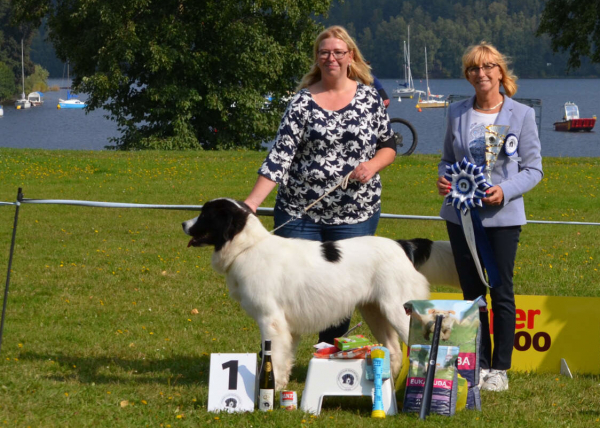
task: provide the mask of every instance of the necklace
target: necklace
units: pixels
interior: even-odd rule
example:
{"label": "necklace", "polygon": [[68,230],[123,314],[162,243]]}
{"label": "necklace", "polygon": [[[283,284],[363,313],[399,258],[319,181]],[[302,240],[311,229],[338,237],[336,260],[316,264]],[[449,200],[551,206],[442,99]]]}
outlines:
{"label": "necklace", "polygon": [[477,102],[476,100],[475,102],[475,108],[482,111],[489,111],[493,110],[497,108],[503,104],[504,100],[502,99],[498,104],[490,108],[485,109],[479,106]]}

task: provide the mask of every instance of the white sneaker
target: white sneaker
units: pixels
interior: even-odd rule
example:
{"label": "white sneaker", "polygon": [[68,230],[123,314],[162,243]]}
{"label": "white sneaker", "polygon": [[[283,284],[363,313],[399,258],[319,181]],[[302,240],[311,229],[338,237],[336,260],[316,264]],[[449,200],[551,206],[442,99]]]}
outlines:
{"label": "white sneaker", "polygon": [[484,383],[481,388],[482,390],[493,391],[503,391],[508,390],[508,379],[505,370],[499,370],[491,369],[489,373],[485,379]]}
{"label": "white sneaker", "polygon": [[490,371],[490,369],[487,369],[481,368],[479,374],[479,381],[478,385],[480,389],[483,385],[487,376],[489,375]]}

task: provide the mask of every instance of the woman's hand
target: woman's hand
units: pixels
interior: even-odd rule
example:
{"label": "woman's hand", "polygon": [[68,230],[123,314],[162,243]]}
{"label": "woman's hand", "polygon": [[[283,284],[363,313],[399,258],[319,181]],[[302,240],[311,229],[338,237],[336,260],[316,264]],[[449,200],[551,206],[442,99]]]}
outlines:
{"label": "woman's hand", "polygon": [[444,176],[440,176],[442,177],[439,177],[436,183],[438,190],[439,195],[444,196],[445,196],[450,192],[451,188],[451,184]]}
{"label": "woman's hand", "polygon": [[396,150],[385,146],[384,148],[377,150],[375,156],[371,159],[363,163],[360,163],[355,169],[350,176],[350,179],[359,181],[364,184],[370,181],[375,175],[393,162],[396,156]]}
{"label": "woman's hand", "polygon": [[504,199],[503,189],[497,185],[490,188],[486,191],[486,197],[481,200],[487,205],[494,206],[498,206],[502,204]]}
{"label": "woman's hand", "polygon": [[364,184],[370,181],[373,176],[378,172],[372,169],[369,163],[371,161],[366,161],[368,162],[361,163],[357,166],[350,176],[350,179],[353,180],[359,181]]}

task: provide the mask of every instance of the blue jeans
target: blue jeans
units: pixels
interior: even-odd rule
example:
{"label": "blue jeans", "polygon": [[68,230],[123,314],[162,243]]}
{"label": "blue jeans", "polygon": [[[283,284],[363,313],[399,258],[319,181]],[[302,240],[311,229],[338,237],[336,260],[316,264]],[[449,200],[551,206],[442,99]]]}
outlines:
{"label": "blue jeans", "polygon": [[[288,238],[298,238],[322,242],[333,241],[362,236],[371,236],[375,234],[380,216],[380,209],[374,215],[367,220],[363,222],[355,224],[345,224],[333,225],[319,224],[306,217],[300,218],[292,221],[276,231],[275,235]],[[276,209],[274,212],[274,224],[275,228],[283,224],[291,218],[287,213]]]}
{"label": "blue jeans", "polygon": [[[374,215],[367,220],[363,222],[355,224],[347,224],[331,225],[319,224],[306,217],[294,220],[279,229],[275,231],[275,235],[288,238],[298,238],[322,242],[342,240],[344,239],[363,236],[371,236],[375,234],[380,216],[380,209]],[[347,318],[339,325],[330,327],[319,333],[319,343],[323,342],[334,344],[334,339],[341,336],[348,331],[351,319]],[[283,224],[291,218],[287,213],[276,209],[274,212],[274,225],[277,227]]]}

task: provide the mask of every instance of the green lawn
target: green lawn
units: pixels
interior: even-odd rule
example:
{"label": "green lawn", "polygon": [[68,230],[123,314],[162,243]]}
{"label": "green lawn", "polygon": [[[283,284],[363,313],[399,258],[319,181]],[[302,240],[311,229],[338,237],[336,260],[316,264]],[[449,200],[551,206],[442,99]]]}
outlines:
{"label": "green lawn", "polygon": [[[417,414],[402,414],[382,420],[371,420],[368,399],[329,399],[319,418],[299,412],[233,414],[207,413],[209,354],[216,352],[258,352],[260,341],[258,327],[229,297],[223,278],[213,272],[210,264],[211,248],[188,248],[180,223],[197,214],[187,211],[93,208],[58,205],[21,205],[0,363],[0,427],[75,427],[322,426],[348,427],[413,425],[419,423]],[[13,202],[20,186],[28,199],[68,199],[153,204],[198,205],[221,195],[243,200],[251,189],[265,152],[85,152],[0,149],[0,201]],[[600,377],[580,374],[571,380],[554,374],[510,373],[510,390],[506,393],[483,393],[483,412],[462,412],[451,418],[432,416],[427,419],[427,426],[600,426]],[[531,225],[524,227],[515,270],[516,294],[600,297],[600,251],[597,246],[599,226]],[[525,199],[529,219],[539,220],[600,222],[600,160],[593,158],[550,158],[544,160],[545,178]],[[420,155],[401,158],[383,172],[383,213],[437,216],[441,202],[435,188],[437,157]],[[443,221],[381,220],[377,235],[396,238],[447,239]],[[15,209],[11,206],[0,206],[0,272],[6,272]],[[315,335],[303,339],[289,388],[301,393]],[[272,227],[271,217],[262,217],[265,227]],[[274,193],[263,205],[273,207]]]}

